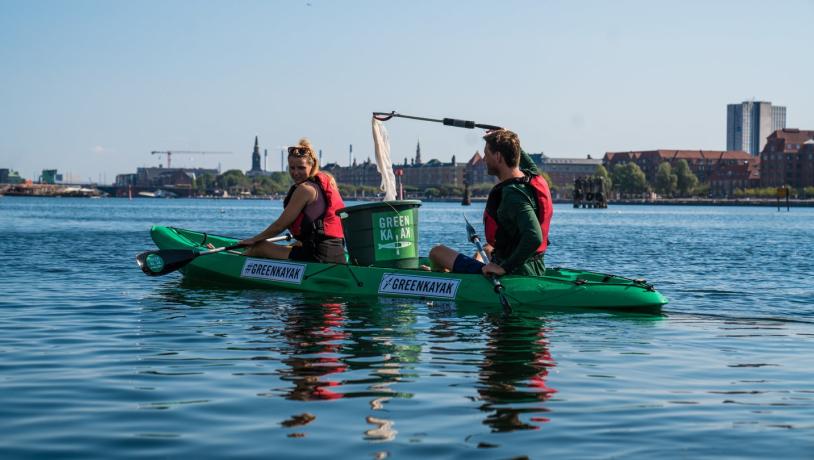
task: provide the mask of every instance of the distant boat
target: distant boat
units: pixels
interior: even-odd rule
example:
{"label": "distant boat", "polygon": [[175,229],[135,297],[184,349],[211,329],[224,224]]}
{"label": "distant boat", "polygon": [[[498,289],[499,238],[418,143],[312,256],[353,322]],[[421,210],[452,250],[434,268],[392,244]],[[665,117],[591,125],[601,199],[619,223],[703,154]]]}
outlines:
{"label": "distant boat", "polygon": [[148,192],[144,191],[138,192],[138,196],[146,198],[173,198],[177,196],[176,194],[171,192],[160,189],[154,192]]}

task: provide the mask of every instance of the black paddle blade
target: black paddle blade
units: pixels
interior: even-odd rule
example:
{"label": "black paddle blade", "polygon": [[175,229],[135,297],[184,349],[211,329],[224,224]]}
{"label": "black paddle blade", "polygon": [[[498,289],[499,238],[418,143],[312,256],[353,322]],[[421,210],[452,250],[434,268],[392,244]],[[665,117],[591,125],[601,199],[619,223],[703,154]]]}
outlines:
{"label": "black paddle blade", "polygon": [[502,291],[499,295],[500,302],[503,308],[504,313],[507,314],[511,314],[512,312],[512,308],[508,300],[503,292]]}
{"label": "black paddle blade", "polygon": [[464,217],[467,231],[469,240],[474,243],[474,239],[478,237],[474,228],[470,223],[466,217],[465,215]]}
{"label": "black paddle blade", "polygon": [[145,274],[152,276],[160,276],[175,271],[184,266],[194,259],[198,255],[197,251],[184,249],[168,249],[164,250],[149,251],[138,254],[136,260],[139,266]]}

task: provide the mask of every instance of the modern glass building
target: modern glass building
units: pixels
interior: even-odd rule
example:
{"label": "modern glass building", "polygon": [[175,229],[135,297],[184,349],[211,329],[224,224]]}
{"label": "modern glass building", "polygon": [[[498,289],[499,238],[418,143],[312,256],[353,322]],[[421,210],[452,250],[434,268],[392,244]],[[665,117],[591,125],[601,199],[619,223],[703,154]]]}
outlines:
{"label": "modern glass building", "polygon": [[775,131],[786,127],[786,107],[778,106],[772,106],[771,102],[755,101],[745,101],[739,104],[727,104],[727,150],[743,150],[755,156],[759,155],[766,143],[767,137]]}

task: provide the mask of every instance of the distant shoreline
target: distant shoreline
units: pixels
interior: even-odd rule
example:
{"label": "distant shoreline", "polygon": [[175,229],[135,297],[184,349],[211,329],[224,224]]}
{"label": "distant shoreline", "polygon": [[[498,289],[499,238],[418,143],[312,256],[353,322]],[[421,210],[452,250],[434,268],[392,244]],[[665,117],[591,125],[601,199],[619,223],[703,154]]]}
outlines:
{"label": "distant shoreline", "polygon": [[[677,206],[747,206],[778,207],[778,200],[768,198],[734,198],[730,199],[714,198],[683,198],[681,199],[637,200],[630,199],[620,200],[612,200],[608,202],[609,206],[622,205],[654,205]],[[202,199],[225,200],[261,200],[280,201],[283,197],[259,196],[223,197],[211,196],[173,198],[155,198],[134,196],[133,198],[139,200],[162,199]],[[116,199],[128,199],[128,197],[100,196],[75,196],[71,197],[56,195],[44,195],[0,194],[0,198],[4,196],[15,197],[64,198],[93,198]],[[814,199],[789,199],[788,207],[814,207]],[[460,203],[462,198],[426,198],[408,197],[404,199],[417,199],[426,202]],[[365,202],[382,201],[378,199],[345,197],[345,201],[361,201]],[[486,203],[486,197],[472,197],[472,203]],[[557,204],[573,204],[572,200],[553,200]],[[782,208],[786,207],[786,200],[781,200],[779,206]]]}

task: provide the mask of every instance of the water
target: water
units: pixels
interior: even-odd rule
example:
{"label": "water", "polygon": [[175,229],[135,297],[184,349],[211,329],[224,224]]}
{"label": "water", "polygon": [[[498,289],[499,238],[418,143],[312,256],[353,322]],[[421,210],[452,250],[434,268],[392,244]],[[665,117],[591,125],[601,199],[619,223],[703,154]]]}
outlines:
{"label": "water", "polygon": [[[463,305],[441,307],[406,301],[367,301],[277,292],[210,289],[186,285],[177,274],[149,279],[136,268],[134,254],[153,247],[148,232],[150,224],[166,224],[244,237],[263,229],[280,211],[280,202],[261,201],[40,199],[3,197],[0,201],[0,422],[0,458],[326,458],[515,458],[811,458],[814,445],[814,262],[814,207],[777,213],[776,208],[613,206],[607,210],[556,209],[547,263],[646,278],[672,300],[662,316],[582,312],[519,312],[510,316]],[[469,251],[461,213],[478,222],[478,206],[463,208],[455,204],[425,204],[420,211],[420,244],[424,251],[437,242]]]}

